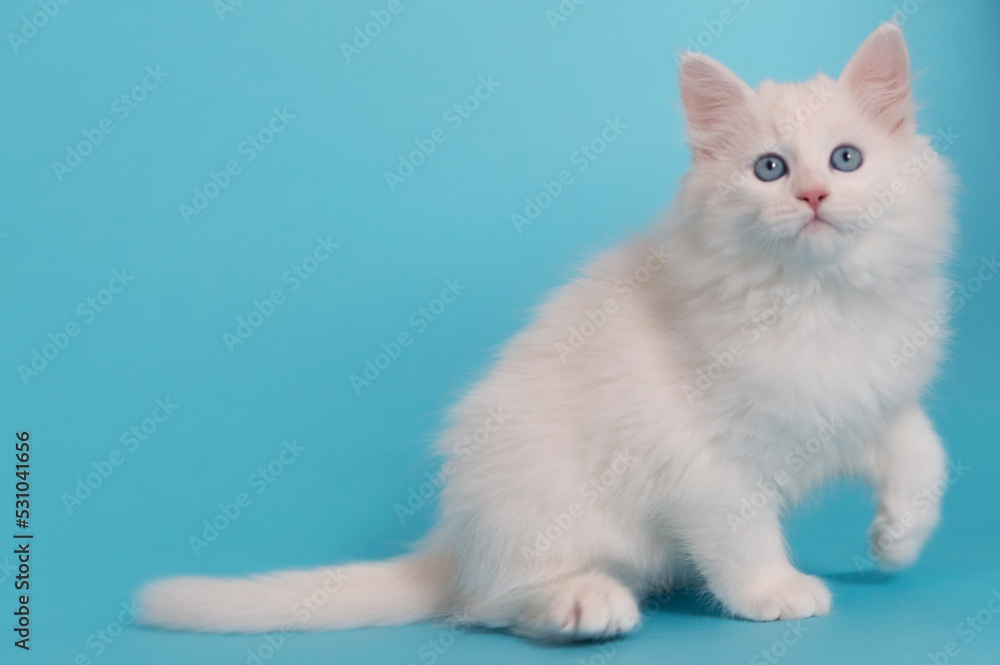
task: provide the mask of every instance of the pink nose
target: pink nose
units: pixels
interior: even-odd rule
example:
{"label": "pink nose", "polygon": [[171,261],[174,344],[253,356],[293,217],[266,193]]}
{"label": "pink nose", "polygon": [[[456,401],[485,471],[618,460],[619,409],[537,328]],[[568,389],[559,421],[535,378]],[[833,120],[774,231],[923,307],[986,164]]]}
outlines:
{"label": "pink nose", "polygon": [[807,202],[811,209],[815,212],[817,211],[823,199],[828,196],[829,192],[821,189],[815,189],[800,193],[799,193],[796,198]]}

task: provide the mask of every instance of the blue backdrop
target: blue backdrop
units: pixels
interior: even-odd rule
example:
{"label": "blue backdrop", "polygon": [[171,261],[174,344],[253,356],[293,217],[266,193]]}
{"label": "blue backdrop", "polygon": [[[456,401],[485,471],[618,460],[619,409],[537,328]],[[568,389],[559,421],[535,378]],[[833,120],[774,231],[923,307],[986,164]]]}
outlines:
{"label": "blue backdrop", "polygon": [[[0,607],[3,662],[59,664],[178,663],[295,663],[773,662],[993,663],[1000,647],[1000,537],[997,530],[998,322],[1000,279],[976,283],[978,267],[1000,252],[996,211],[999,6],[992,0],[950,3],[939,0],[813,2],[734,0],[682,3],[566,0],[432,3],[415,0],[131,2],[10,1],[0,7],[0,91],[0,317],[0,420],[4,451],[0,465]],[[643,631],[616,644],[551,648],[492,633],[460,633],[435,625],[290,636],[274,648],[260,636],[205,636],[156,632],[132,627],[131,594],[144,580],[176,572],[233,574],[397,554],[432,523],[435,497],[422,485],[437,467],[428,447],[454,394],[483,372],[498,345],[526,323],[528,308],[571,275],[583,257],[646,225],[669,203],[687,163],[674,53],[698,47],[751,82],[805,79],[822,70],[835,76],[867,34],[895,13],[905,23],[925,133],[952,132],[947,152],[961,178],[961,246],[952,271],[969,292],[954,322],[958,337],[928,405],[959,469],[947,498],[944,523],[917,566],[893,577],[871,571],[864,534],[873,512],[869,490],[841,484],[792,515],[790,541],[802,568],[829,577],[836,598],[834,615],[797,624],[755,624],[721,618],[694,596],[681,596],[648,611]],[[31,652],[15,648],[15,533],[31,533]],[[14,525],[16,431],[31,432],[29,528]],[[614,140],[585,151],[603,133]]]}

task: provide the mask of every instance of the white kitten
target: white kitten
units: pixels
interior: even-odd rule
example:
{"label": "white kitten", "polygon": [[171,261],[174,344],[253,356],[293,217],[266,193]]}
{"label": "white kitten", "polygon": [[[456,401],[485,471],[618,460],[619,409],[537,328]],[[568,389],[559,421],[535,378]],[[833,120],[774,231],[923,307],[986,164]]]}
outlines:
{"label": "white kitten", "polygon": [[[916,134],[907,52],[900,28],[887,24],[868,37],[837,82],[821,75],[806,84],[763,83],[756,92],[708,56],[688,54],[680,64],[680,82],[694,162],[664,223],[626,246],[607,253],[542,306],[535,322],[508,345],[497,365],[456,407],[439,449],[447,457],[441,522],[412,555],[389,561],[239,579],[179,578],[155,582],[141,594],[145,623],[168,628],[213,631],[315,630],[401,623],[451,617],[549,640],[604,638],[631,631],[640,620],[637,599],[670,586],[705,585],[732,615],[754,620],[795,619],[828,613],[832,597],[820,579],[797,571],[788,558],[780,524],[781,512],[823,480],[852,474],[868,480],[878,492],[879,510],[872,528],[873,550],[886,566],[911,564],[939,519],[939,500],[929,500],[944,480],[946,455],[918,401],[939,360],[948,285],[942,273],[954,226],[949,212],[952,179],[926,137]],[[909,359],[900,354],[903,341],[922,329],[929,341]]]}

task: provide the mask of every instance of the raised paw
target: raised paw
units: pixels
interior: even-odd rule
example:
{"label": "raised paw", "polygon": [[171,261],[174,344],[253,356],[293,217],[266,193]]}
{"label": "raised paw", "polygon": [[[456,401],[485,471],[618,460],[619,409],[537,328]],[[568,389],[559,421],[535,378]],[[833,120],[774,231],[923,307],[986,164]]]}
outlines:
{"label": "raised paw", "polygon": [[831,594],[821,580],[794,570],[787,573],[766,578],[747,585],[734,593],[730,592],[723,601],[734,614],[742,618],[758,621],[792,620],[824,615],[829,613],[832,600]]}
{"label": "raised paw", "polygon": [[885,514],[879,514],[869,530],[870,552],[883,568],[893,570],[906,567],[915,562],[932,532],[937,521],[936,515],[929,518],[923,515],[924,519],[919,521],[908,515],[909,519],[893,519]]}
{"label": "raised paw", "polygon": [[536,592],[536,598],[526,606],[525,613],[518,622],[518,631],[536,638],[556,641],[597,640],[618,637],[635,629],[640,621],[639,609],[634,596],[630,590],[616,580],[601,574],[590,574],[573,577],[544,587]]}

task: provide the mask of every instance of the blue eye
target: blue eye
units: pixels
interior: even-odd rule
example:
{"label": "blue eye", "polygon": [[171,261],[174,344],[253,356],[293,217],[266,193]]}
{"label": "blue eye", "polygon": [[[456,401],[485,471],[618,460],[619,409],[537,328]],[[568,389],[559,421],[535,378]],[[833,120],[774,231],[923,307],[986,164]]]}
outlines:
{"label": "blue eye", "polygon": [[860,150],[852,145],[841,145],[835,149],[831,155],[830,163],[833,168],[840,171],[848,172],[856,170],[863,163],[863,158]]}
{"label": "blue eye", "polygon": [[782,158],[775,154],[767,154],[760,157],[756,162],[754,166],[754,172],[757,178],[762,181],[769,182],[779,179],[787,173],[787,168],[786,164]]}

